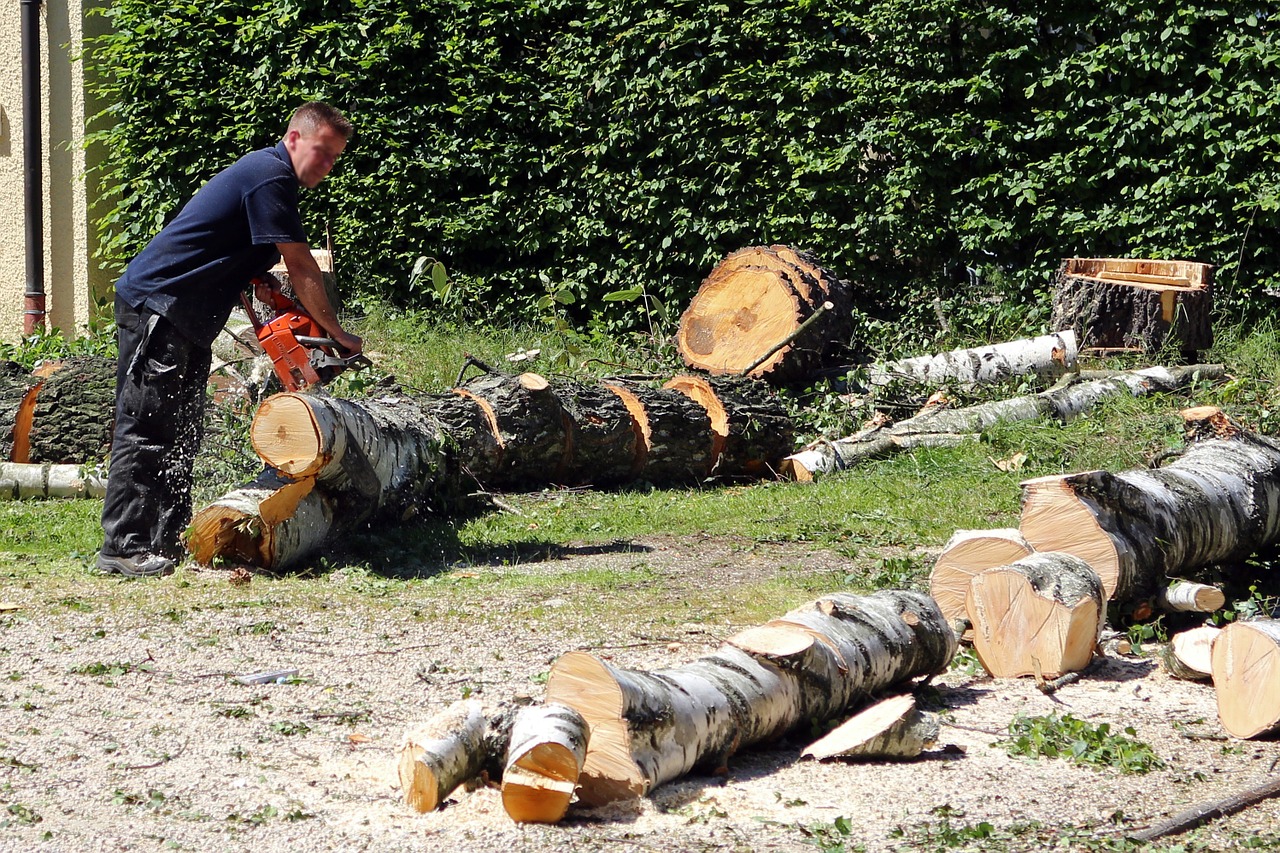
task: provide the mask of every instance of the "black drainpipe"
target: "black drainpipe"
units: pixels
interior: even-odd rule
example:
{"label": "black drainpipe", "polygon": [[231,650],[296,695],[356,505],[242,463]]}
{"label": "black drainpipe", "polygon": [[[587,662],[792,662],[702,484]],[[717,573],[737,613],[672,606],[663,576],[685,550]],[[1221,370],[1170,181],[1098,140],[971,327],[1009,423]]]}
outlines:
{"label": "black drainpipe", "polygon": [[43,212],[43,153],[41,103],[40,15],[42,0],[21,0],[21,54],[22,58],[25,233],[26,239],[26,286],[24,300],[23,335],[27,336],[45,329],[46,300],[44,276]]}

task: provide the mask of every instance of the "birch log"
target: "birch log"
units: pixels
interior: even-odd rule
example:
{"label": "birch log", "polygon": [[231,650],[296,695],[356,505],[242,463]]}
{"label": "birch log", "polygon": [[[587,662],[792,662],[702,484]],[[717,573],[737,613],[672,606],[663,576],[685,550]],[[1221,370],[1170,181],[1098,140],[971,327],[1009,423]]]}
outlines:
{"label": "birch log", "polygon": [[[968,615],[965,603],[972,578],[987,569],[1008,565],[1031,554],[1035,551],[1017,529],[1004,528],[987,530],[961,530],[954,533],[941,552],[930,575],[930,592],[946,619],[954,626],[959,619],[968,620]],[[964,637],[971,637],[971,630],[965,630]]]}
{"label": "birch log", "polygon": [[502,799],[504,808],[512,819],[518,822],[556,823],[565,815],[576,788],[583,768],[589,740],[589,731],[585,719],[575,710],[559,703],[524,708],[514,718],[502,781]]}
{"label": "birch log", "polygon": [[94,467],[70,464],[53,464],[0,462],[0,499],[89,498],[101,498],[105,495],[106,477]]}
{"label": "birch log", "polygon": [[1016,377],[1031,376],[1050,381],[1076,369],[1077,349],[1075,333],[1069,329],[1057,333],[981,347],[869,365],[869,381],[874,386],[883,386],[897,382],[910,384],[939,386],[952,383],[969,387],[997,382]]}
{"label": "birch log", "polygon": [[1185,409],[1189,443],[1183,455],[1165,468],[1114,473],[1095,471],[1024,481],[1020,531],[1036,550],[1063,551],[1081,557],[1099,573],[1107,599],[1128,602],[1151,596],[1171,578],[1188,577],[1208,565],[1243,559],[1280,539],[1280,446],[1269,438],[1242,431],[1215,408]]}
{"label": "birch log", "polygon": [[417,811],[423,813],[436,809],[459,784],[480,775],[486,756],[484,741],[487,722],[480,701],[464,700],[455,703],[405,734],[400,750],[398,772],[405,802]]}
{"label": "birch log", "polygon": [[1097,404],[1102,398],[1127,394],[1137,397],[1152,393],[1177,391],[1194,382],[1220,379],[1226,374],[1223,365],[1192,365],[1178,368],[1153,367],[1084,381],[1066,380],[1043,392],[959,409],[931,407],[915,417],[889,425],[877,424],[854,435],[837,440],[819,439],[782,461],[783,474],[796,480],[809,481],[822,474],[848,469],[868,460],[923,446],[953,446],[977,439],[981,432],[998,423],[1009,423],[1047,417],[1066,422]]}
{"label": "birch log", "polygon": [[919,593],[884,591],[867,596],[837,594],[819,599],[759,628],[736,635],[716,652],[685,665],[649,673],[618,668],[586,653],[569,653],[556,661],[548,681],[547,699],[578,709],[592,730],[579,796],[591,805],[647,794],[656,786],[699,768],[723,771],[730,756],[740,748],[781,736],[798,725],[833,718],[883,688],[945,669],[956,648],[955,636],[931,599]]}
{"label": "birch log", "polygon": [[1235,737],[1245,739],[1268,733],[1280,728],[1280,623],[1272,619],[1247,622],[1234,622],[1227,625],[1212,643],[1212,672],[1220,720],[1228,733]]}
{"label": "birch log", "polygon": [[208,565],[218,560],[249,564],[270,569],[285,568],[315,551],[329,535],[333,526],[334,512],[332,502],[316,489],[314,479],[290,480],[266,469],[254,481],[230,492],[195,513],[189,528],[187,546],[195,562]]}
{"label": "birch log", "polygon": [[974,647],[981,664],[996,678],[1006,678],[1033,675],[1050,679],[1083,669],[1090,662],[1100,637],[1104,604],[1100,579],[1087,563],[1069,554],[1051,552],[1031,554],[1010,565],[987,570],[972,578],[966,604],[973,625]]}
{"label": "birch log", "polygon": [[1176,633],[1164,647],[1161,653],[1161,660],[1168,672],[1177,678],[1201,681],[1212,678],[1212,647],[1214,642],[1221,633],[1221,629],[1211,624]]}
{"label": "birch log", "polygon": [[914,696],[906,694],[885,699],[860,712],[802,751],[802,757],[812,757],[820,760],[837,756],[862,760],[893,759],[900,760],[918,757],[922,751],[937,742],[940,730],[940,725],[937,715],[918,710]]}

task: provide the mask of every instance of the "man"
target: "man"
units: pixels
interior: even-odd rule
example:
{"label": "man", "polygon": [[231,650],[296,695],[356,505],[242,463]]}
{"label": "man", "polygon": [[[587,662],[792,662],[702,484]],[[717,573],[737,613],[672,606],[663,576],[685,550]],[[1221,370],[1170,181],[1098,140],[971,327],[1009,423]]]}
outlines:
{"label": "man", "polygon": [[115,426],[103,518],[104,542],[96,562],[100,571],[134,577],[169,575],[182,553],[181,535],[191,517],[192,466],[200,443],[212,342],[224,325],[242,290],[282,258],[300,303],[345,351],[360,353],[363,341],[341,327],[309,248],[298,209],[298,187],[314,188],[327,176],[352,134],[351,122],[337,110],[315,101],[297,109],[280,144],[246,155],[205,184],[174,219],[129,264],[116,286],[115,308],[119,345]]}

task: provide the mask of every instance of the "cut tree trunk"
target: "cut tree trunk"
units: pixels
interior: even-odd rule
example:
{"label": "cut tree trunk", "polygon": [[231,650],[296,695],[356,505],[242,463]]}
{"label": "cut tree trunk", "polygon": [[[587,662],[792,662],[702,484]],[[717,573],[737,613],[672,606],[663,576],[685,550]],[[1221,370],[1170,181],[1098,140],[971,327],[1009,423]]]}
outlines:
{"label": "cut tree trunk", "polygon": [[1016,377],[1034,376],[1043,381],[1052,381],[1076,369],[1077,350],[1075,333],[1069,330],[1053,334],[987,346],[870,365],[868,369],[870,382],[874,387],[897,383],[938,386],[954,383],[966,387],[997,382]]}
{"label": "cut tree trunk", "polygon": [[709,416],[702,406],[679,391],[652,388],[634,383],[616,380],[603,383],[606,388],[617,395],[632,416],[638,440],[632,466],[632,478],[657,486],[697,484],[710,475],[714,438]]}
{"label": "cut tree trunk", "polygon": [[1164,468],[1137,470],[1114,474],[1102,470],[1024,481],[1020,531],[1038,551],[1063,551],[1081,557],[1098,572],[1107,598],[1124,604],[1151,597],[1172,578],[1186,578],[1209,565],[1243,559],[1280,539],[1280,445],[1265,437],[1242,431],[1215,408],[1185,409],[1190,443],[1181,457]]}
{"label": "cut tree trunk", "polygon": [[1272,620],[1229,623],[1212,643],[1212,672],[1220,720],[1228,733],[1237,738],[1247,739],[1271,732],[1280,727],[1280,622]]}
{"label": "cut tree trunk", "polygon": [[491,416],[497,442],[502,449],[501,459],[484,484],[491,489],[561,482],[568,466],[568,438],[564,408],[548,380],[538,374],[525,373],[515,377],[497,372],[474,377],[453,391],[458,394],[475,399]]}
{"label": "cut tree trunk", "polygon": [[616,485],[630,480],[636,455],[637,435],[631,413],[618,395],[602,385],[556,380],[553,387],[562,405],[565,420],[567,449],[563,469],[557,476],[555,483],[572,486],[589,485],[599,487]]}
{"label": "cut tree trunk", "polygon": [[253,482],[230,492],[195,513],[189,529],[187,547],[196,562],[207,565],[217,560],[248,564],[271,569],[281,569],[293,564],[317,550],[331,533],[334,521],[333,503],[317,489],[313,478],[291,481],[267,469]]}
{"label": "cut tree trunk", "polygon": [[398,771],[405,802],[416,811],[423,813],[436,809],[459,785],[479,775],[484,766],[486,755],[484,744],[487,721],[479,701],[465,700],[454,703],[438,714],[406,733],[400,749]]}
{"label": "cut tree trunk", "polygon": [[115,362],[105,358],[86,356],[49,362],[30,374],[21,373],[21,368],[8,367],[0,377],[0,461],[28,463],[79,464],[104,460],[110,448],[115,398]]}
{"label": "cut tree trunk", "polygon": [[29,447],[27,440],[34,400],[34,390],[41,381],[16,362],[0,360],[0,462],[26,462],[29,458]]}
{"label": "cut tree trunk", "polygon": [[[744,373],[780,385],[810,377],[848,344],[851,331],[850,297],[848,284],[818,266],[812,258],[787,247],[749,247],[733,253],[720,262],[705,279],[682,316],[676,341],[677,349],[688,366],[717,375]],[[789,342],[757,365],[760,358],[791,337],[828,301],[834,306]]]}
{"label": "cut tree trunk", "polygon": [[590,735],[586,722],[577,711],[564,705],[549,704],[522,709],[513,722],[502,780],[502,802],[507,814],[517,822],[557,823],[564,816],[575,791],[584,763]]}
{"label": "cut tree trunk", "polygon": [[1076,382],[1067,377],[1055,387],[1035,394],[958,409],[933,406],[912,418],[888,425],[877,423],[851,436],[837,440],[819,439],[783,460],[782,469],[784,475],[800,481],[811,481],[820,474],[849,469],[863,462],[922,446],[952,446],[977,439],[982,431],[997,423],[1009,423],[1047,417],[1067,421],[1096,404],[1101,399],[1126,393],[1135,396],[1179,390],[1196,381],[1220,378],[1226,373],[1222,365],[1193,365],[1179,368],[1154,367]]}
{"label": "cut tree trunk", "polygon": [[986,670],[997,679],[1030,675],[1054,679],[1068,672],[1079,671],[1089,664],[1100,637],[1105,601],[1099,576],[1085,561],[1066,553],[1034,553],[1009,565],[986,570],[971,580],[966,605],[973,628],[975,653]]}
{"label": "cut tree trunk", "polygon": [[915,699],[910,693],[885,699],[857,714],[803,751],[801,757],[812,757],[820,760],[836,756],[864,760],[892,759],[899,760],[915,758],[938,741],[940,725],[937,715],[917,709]]}
{"label": "cut tree trunk", "polygon": [[695,375],[680,375],[668,381],[662,388],[678,391],[701,405],[709,417],[713,435],[710,474],[719,478],[776,476],[782,459],[792,450],[794,433],[793,424],[779,398],[753,380],[726,377],[706,378]]}
{"label": "cut tree trunk", "polygon": [[1055,277],[1051,327],[1074,329],[1082,348],[1137,348],[1152,354],[1168,343],[1189,356],[1212,345],[1212,266],[1184,261],[1073,258],[1064,260]]}
{"label": "cut tree trunk", "polygon": [[101,498],[105,496],[106,477],[96,469],[79,465],[0,462],[0,500],[8,499]]}
{"label": "cut tree trunk", "polygon": [[1226,602],[1225,592],[1215,586],[1187,581],[1177,581],[1158,591],[1155,600],[1155,606],[1167,612],[1189,612],[1210,613],[1222,608]]}
{"label": "cut tree trunk", "polygon": [[[946,619],[954,626],[957,620],[968,620],[966,604],[970,583],[974,576],[985,570],[1008,565],[1032,554],[1034,550],[1018,530],[1009,528],[985,530],[960,530],[953,534],[936,561],[930,577],[930,592]],[[970,629],[963,632],[964,638],[971,638],[972,633]]]}
{"label": "cut tree trunk", "polygon": [[1215,626],[1207,625],[1180,632],[1174,635],[1162,651],[1161,659],[1167,671],[1175,677],[1190,680],[1209,680],[1212,676],[1212,645],[1222,630]]}
{"label": "cut tree trunk", "polygon": [[620,669],[586,653],[568,653],[557,660],[548,679],[547,698],[579,710],[592,732],[579,796],[590,805],[647,794],[656,786],[699,768],[723,771],[730,756],[740,748],[779,737],[794,728],[841,715],[873,693],[915,677],[944,671],[956,648],[956,638],[931,599],[919,593],[884,591],[867,596],[837,594],[814,601],[761,628],[738,634],[717,652],[684,665],[649,673]]}

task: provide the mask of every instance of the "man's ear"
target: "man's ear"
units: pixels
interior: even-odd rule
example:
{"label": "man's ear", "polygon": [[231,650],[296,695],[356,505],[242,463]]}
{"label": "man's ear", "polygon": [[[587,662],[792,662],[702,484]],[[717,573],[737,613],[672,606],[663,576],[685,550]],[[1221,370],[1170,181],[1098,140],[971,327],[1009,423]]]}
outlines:
{"label": "man's ear", "polygon": [[294,129],[289,129],[286,133],[284,140],[287,149],[291,152],[296,149],[297,143],[301,136],[300,130]]}

